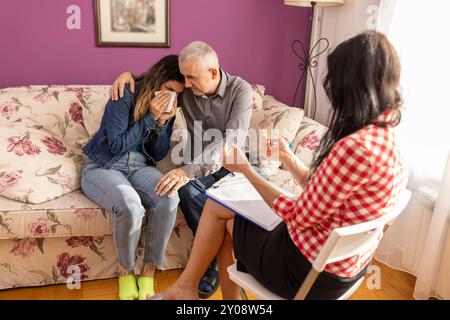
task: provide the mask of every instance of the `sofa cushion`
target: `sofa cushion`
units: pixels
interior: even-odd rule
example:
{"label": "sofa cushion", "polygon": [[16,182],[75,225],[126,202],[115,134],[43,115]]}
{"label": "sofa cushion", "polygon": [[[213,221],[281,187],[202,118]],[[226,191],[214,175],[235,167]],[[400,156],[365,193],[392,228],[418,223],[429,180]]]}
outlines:
{"label": "sofa cushion", "polygon": [[310,167],[312,163],[314,155],[314,151],[317,149],[324,134],[327,132],[328,128],[313,120],[309,118],[305,117],[295,138],[293,142],[293,147],[292,149],[296,155],[306,166]]}
{"label": "sofa cushion", "polygon": [[0,143],[1,158],[0,163],[0,195],[19,201],[27,203],[41,203],[63,195],[79,188],[80,173],[84,162],[84,158],[79,149],[75,149],[65,145],[65,141],[55,136],[45,128],[25,125],[17,125],[12,127],[2,126],[2,136]]}
{"label": "sofa cushion", "polygon": [[[36,239],[38,245],[42,245],[43,238],[74,237],[100,237],[113,235],[113,213],[100,207],[85,196],[80,189],[60,197],[41,204],[25,204],[0,196],[0,232],[0,240]],[[177,213],[177,218],[166,252],[165,264],[167,268],[181,268],[185,266],[192,244],[193,236],[187,225],[180,208]]]}
{"label": "sofa cushion", "polygon": [[71,87],[72,90],[79,91],[75,93],[85,101],[85,106],[82,110],[83,117],[86,130],[89,136],[92,137],[97,131],[100,126],[101,120],[107,103],[109,99],[109,92],[110,86],[96,85],[98,86],[80,87]]}
{"label": "sofa cushion", "polygon": [[83,195],[80,189],[55,199],[39,204],[26,204],[2,197],[0,197],[0,207],[3,209],[0,212],[0,239],[13,239],[20,238],[76,236],[100,236],[112,234],[112,217],[103,209]]}
{"label": "sofa cushion", "polygon": [[252,106],[253,111],[260,110],[263,108],[263,103],[265,91],[265,87],[263,85],[257,84],[253,84],[251,85],[253,92],[253,108]]}
{"label": "sofa cushion", "polygon": [[80,148],[88,141],[89,137],[84,125],[84,120],[82,109],[88,108],[92,105],[87,98],[87,95],[82,95],[78,92],[73,91],[73,87],[69,86],[24,86],[18,87],[2,89],[0,93],[0,126],[6,125],[8,126],[20,124],[37,128],[44,128],[61,141],[64,140],[64,145],[73,148]]}
{"label": "sofa cushion", "polygon": [[288,171],[284,169],[278,169],[276,173],[277,174],[271,175],[267,178],[272,184],[289,193],[299,196],[303,190],[300,186],[296,181],[292,174]]}
{"label": "sofa cushion", "polygon": [[263,109],[254,111],[251,120],[249,138],[249,151],[251,155],[257,155],[261,150],[261,154],[258,158],[258,163],[264,162],[264,156],[263,147],[259,148],[259,144],[263,142],[262,137],[264,132],[268,137],[275,136],[284,136],[288,141],[292,142],[299,129],[304,116],[304,113],[302,109],[291,107],[277,100],[271,96],[264,96]]}
{"label": "sofa cushion", "polygon": [[84,160],[82,149],[90,137],[85,125],[92,131],[100,120],[95,117],[97,110],[103,110],[107,100],[109,86],[24,86],[22,87],[8,88],[0,90],[0,127],[3,138],[0,142],[0,180],[0,195],[28,203],[38,203],[58,197],[79,188],[80,173]]}

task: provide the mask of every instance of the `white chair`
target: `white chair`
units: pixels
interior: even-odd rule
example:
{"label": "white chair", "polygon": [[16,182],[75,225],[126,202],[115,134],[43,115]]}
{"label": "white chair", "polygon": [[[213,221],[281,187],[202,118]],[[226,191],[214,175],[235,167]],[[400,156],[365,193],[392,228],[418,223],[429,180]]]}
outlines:
{"label": "white chair", "polygon": [[[401,213],[408,203],[411,196],[411,192],[405,189],[399,196],[397,203],[386,211],[387,213],[376,219],[366,222],[350,226],[338,228],[331,233],[314,262],[311,269],[302,284],[294,299],[303,301],[319,275],[324,269],[327,264],[342,260],[364,252],[373,247],[382,231],[385,225],[391,225],[399,214]],[[238,271],[235,263],[227,268],[230,279],[243,289],[251,291],[257,299],[266,300],[282,300],[283,298],[271,292],[255,280],[250,274]],[[364,277],[359,280],[342,295],[338,300],[346,300],[355,292],[364,280]],[[244,298],[246,296],[244,291]]]}

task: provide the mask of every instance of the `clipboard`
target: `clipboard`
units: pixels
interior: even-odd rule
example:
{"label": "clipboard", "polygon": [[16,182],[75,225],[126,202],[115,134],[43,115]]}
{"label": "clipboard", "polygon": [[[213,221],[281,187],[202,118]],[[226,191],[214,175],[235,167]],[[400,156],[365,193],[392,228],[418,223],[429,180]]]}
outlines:
{"label": "clipboard", "polygon": [[[251,183],[247,180],[243,174],[237,173],[232,176],[228,176],[218,181],[221,183],[218,187],[212,187],[206,190],[206,195],[213,201],[223,206],[246,219],[268,231],[272,230],[283,221],[281,217],[277,215],[261,196]],[[286,194],[286,192],[279,190],[281,192]],[[294,195],[287,194],[287,196],[292,196]]]}

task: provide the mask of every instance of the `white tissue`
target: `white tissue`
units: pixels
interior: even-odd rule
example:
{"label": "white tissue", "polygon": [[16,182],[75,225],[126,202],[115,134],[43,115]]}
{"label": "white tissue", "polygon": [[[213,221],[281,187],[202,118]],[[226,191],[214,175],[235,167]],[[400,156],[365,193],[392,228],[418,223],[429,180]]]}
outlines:
{"label": "white tissue", "polygon": [[170,95],[170,99],[168,104],[164,110],[163,112],[168,113],[170,113],[172,109],[172,107],[176,99],[177,95],[178,94],[174,91],[156,91],[155,94],[155,96],[164,92],[168,92]]}

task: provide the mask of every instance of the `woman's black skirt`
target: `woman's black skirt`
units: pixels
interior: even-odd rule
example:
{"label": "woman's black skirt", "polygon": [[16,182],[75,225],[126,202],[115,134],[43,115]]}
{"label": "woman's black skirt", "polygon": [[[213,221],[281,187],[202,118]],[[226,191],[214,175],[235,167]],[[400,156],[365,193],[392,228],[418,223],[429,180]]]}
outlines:
{"label": "woman's black skirt", "polygon": [[[285,223],[281,223],[273,231],[267,231],[237,215],[234,220],[233,235],[234,254],[237,261],[237,269],[250,274],[260,283],[275,294],[287,299],[293,299],[312,266],[295,245],[290,236]],[[305,299],[337,299],[367,272],[368,264],[359,274],[351,278],[344,278],[322,271]]]}

